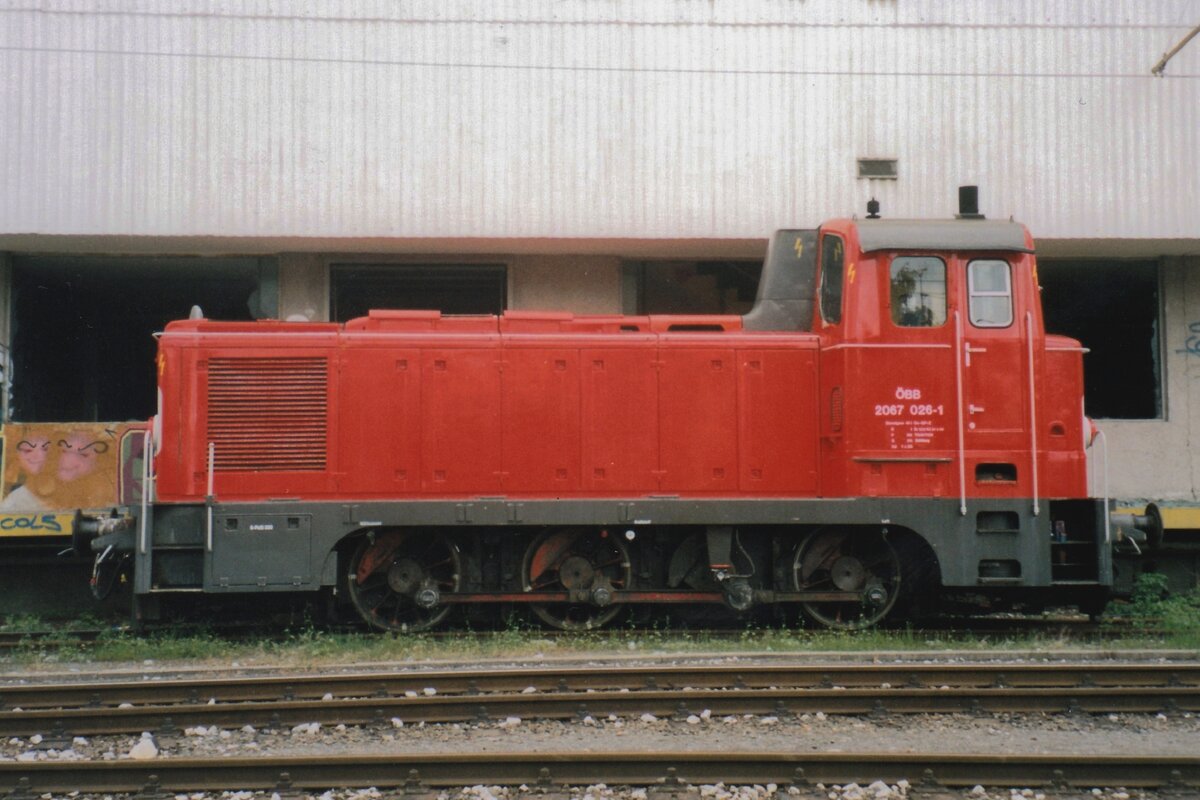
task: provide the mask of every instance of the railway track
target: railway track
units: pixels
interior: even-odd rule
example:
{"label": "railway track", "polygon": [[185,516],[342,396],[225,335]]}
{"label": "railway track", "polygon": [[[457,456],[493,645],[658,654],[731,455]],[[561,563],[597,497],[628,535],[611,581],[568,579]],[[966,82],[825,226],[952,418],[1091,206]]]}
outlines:
{"label": "railway track", "polygon": [[1051,755],[1007,755],[968,753],[917,754],[888,752],[838,753],[763,753],[716,751],[675,752],[533,753],[515,752],[308,756],[237,758],[167,758],[150,764],[128,761],[52,762],[23,763],[0,762],[0,789],[20,789],[33,793],[87,790],[94,792],[169,792],[223,790],[276,790],[282,798],[299,789],[408,787],[404,795],[416,798],[429,788],[470,785],[531,785],[551,791],[562,786],[596,784],[654,786],[669,793],[683,789],[683,784],[760,784],[795,785],[807,798],[819,797],[811,789],[815,782],[831,784],[871,779],[961,787],[974,785],[1060,787],[1126,786],[1177,790],[1192,798],[1200,781],[1200,757],[1099,754],[1073,758]]}
{"label": "railway track", "polygon": [[67,646],[74,646],[94,644],[106,631],[98,629],[86,630],[51,630],[19,631],[0,631],[0,652],[35,647],[59,648]]}
{"label": "railway track", "polygon": [[1200,711],[1200,663],[1166,664],[1101,663],[1085,665],[1002,664],[802,665],[769,664],[667,665],[608,668],[569,668],[415,672],[59,684],[15,685],[0,688],[0,737],[43,735],[56,742],[72,736],[154,731],[167,736],[195,726],[282,728],[308,723],[387,726],[394,717],[407,723],[481,721],[506,718],[581,719],[590,716],[671,716],[753,714],[785,717],[820,712],[828,714],[1025,713],[1143,713]]}

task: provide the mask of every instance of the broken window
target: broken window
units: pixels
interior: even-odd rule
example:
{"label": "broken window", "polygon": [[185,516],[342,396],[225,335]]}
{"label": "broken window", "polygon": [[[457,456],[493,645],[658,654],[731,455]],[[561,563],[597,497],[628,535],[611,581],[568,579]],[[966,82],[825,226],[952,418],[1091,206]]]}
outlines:
{"label": "broken window", "polygon": [[341,322],[367,315],[371,309],[434,310],[449,314],[501,314],[507,306],[507,275],[505,266],[493,264],[333,264],[331,270],[331,320]]}
{"label": "broken window", "polygon": [[1046,331],[1078,339],[1088,351],[1084,356],[1085,410],[1093,418],[1154,419],[1164,416],[1160,348],[1160,315],[1159,264],[1152,260],[1038,260]]}
{"label": "broken window", "polygon": [[742,315],[752,309],[763,265],[758,261],[730,261],[652,261],[626,263],[623,269],[623,307],[626,314],[699,314]]}

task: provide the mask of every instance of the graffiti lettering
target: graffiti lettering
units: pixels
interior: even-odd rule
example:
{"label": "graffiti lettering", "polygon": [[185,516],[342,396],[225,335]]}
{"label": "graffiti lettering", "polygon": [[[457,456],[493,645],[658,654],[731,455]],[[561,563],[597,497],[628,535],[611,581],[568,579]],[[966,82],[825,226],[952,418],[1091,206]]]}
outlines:
{"label": "graffiti lettering", "polygon": [[1188,325],[1188,331],[1189,335],[1185,342],[1185,348],[1176,352],[1200,356],[1200,322],[1193,322]]}
{"label": "graffiti lettering", "polygon": [[62,527],[54,514],[29,514],[25,515],[9,515],[0,517],[0,530],[6,531],[24,529],[36,531],[62,532]]}

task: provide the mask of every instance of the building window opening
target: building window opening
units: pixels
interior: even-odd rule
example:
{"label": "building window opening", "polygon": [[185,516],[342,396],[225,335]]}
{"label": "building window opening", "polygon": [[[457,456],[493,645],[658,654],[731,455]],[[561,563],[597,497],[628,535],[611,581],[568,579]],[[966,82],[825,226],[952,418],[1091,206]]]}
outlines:
{"label": "building window opening", "polygon": [[1013,311],[1011,277],[1010,265],[1004,260],[976,260],[969,263],[968,269],[969,319],[975,327],[997,328],[1007,327],[1013,323]]}
{"label": "building window opening", "polygon": [[1088,351],[1084,355],[1085,411],[1092,418],[1153,419],[1164,417],[1161,366],[1160,301],[1159,264],[1152,260],[1038,260],[1046,331],[1078,339]]}
{"label": "building window opening", "polygon": [[367,315],[369,311],[383,309],[440,311],[445,314],[463,315],[480,314],[502,314],[507,305],[507,273],[505,265],[489,264],[334,264],[331,268],[331,317],[333,321],[342,322]]}
{"label": "building window opening", "polygon": [[626,314],[744,315],[753,307],[762,268],[761,261],[655,261],[626,263],[623,268],[623,309]]}
{"label": "building window opening", "polygon": [[932,327],[944,325],[946,318],[946,268],[943,259],[927,256],[902,256],[892,260],[890,268],[890,283],[891,315],[893,323],[902,327]]}
{"label": "building window opening", "polygon": [[841,322],[842,308],[842,293],[844,258],[844,245],[839,237],[828,235],[822,238],[820,266],[821,271],[820,286],[820,309],[822,318],[827,322],[835,324]]}
{"label": "building window opening", "polygon": [[10,416],[20,422],[69,422],[114,421],[149,418],[157,407],[154,333],[162,330],[169,321],[187,318],[192,307],[197,304],[208,319],[242,321],[275,315],[276,268],[271,260],[248,258],[38,256],[14,256],[12,276],[13,375]]}

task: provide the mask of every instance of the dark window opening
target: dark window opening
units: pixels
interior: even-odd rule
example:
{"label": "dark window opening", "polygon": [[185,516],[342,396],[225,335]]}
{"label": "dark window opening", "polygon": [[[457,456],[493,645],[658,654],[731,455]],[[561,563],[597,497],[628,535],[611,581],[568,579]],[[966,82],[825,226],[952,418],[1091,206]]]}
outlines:
{"label": "dark window opening", "polygon": [[946,318],[946,265],[940,258],[928,256],[904,256],[893,259],[890,268],[890,304],[893,323],[903,327],[931,327],[944,325]]}
{"label": "dark window opening", "polygon": [[1017,479],[1017,469],[1015,465],[1010,463],[981,463],[976,466],[975,474],[977,483],[1015,483]]}
{"label": "dark window opening", "polygon": [[827,322],[835,324],[841,322],[844,249],[843,241],[835,236],[827,235],[822,238],[820,266],[820,307],[822,318]]}
{"label": "dark window opening", "polygon": [[199,305],[208,319],[242,320],[275,315],[275,265],[253,259],[145,258],[109,258],[62,256],[14,257],[12,264],[13,376],[10,412],[12,419],[27,422],[119,421],[148,418],[156,412],[155,333],[172,320],[187,318],[193,305]]}
{"label": "dark window opening", "polygon": [[752,309],[761,274],[762,263],[753,261],[661,261],[628,263],[624,267],[624,311],[629,314],[701,314],[742,315]]}
{"label": "dark window opening", "polygon": [[436,310],[446,314],[502,314],[507,304],[507,274],[505,265],[420,264],[369,265],[336,264],[331,267],[331,316],[333,321],[342,322],[367,315],[372,309],[421,310]]}
{"label": "dark window opening", "polygon": [[977,533],[1020,533],[1020,522],[1017,512],[1011,511],[982,511],[977,513]]}
{"label": "dark window opening", "polygon": [[1021,576],[1021,563],[1014,559],[985,559],[978,562],[978,574],[981,583],[990,580],[1002,581],[1016,579]]}
{"label": "dark window opening", "polygon": [[1154,261],[1066,260],[1040,260],[1039,267],[1046,331],[1078,339],[1088,351],[1084,356],[1085,412],[1093,418],[1152,419],[1163,416],[1159,318],[1160,303],[1158,263]]}

